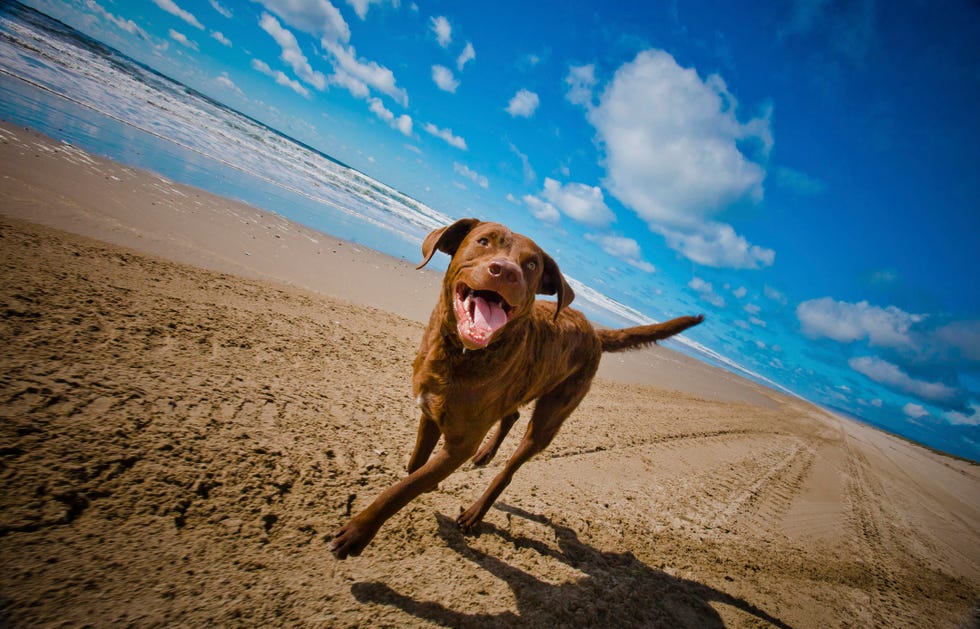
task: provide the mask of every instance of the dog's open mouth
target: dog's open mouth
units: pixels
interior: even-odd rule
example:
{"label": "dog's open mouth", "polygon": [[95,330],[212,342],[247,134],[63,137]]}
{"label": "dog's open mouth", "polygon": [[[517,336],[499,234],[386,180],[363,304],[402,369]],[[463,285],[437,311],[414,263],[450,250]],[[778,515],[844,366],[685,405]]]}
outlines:
{"label": "dog's open mouth", "polygon": [[469,349],[481,349],[488,345],[493,334],[507,323],[513,308],[503,297],[494,291],[474,290],[461,281],[456,287],[454,301],[458,333],[465,347]]}

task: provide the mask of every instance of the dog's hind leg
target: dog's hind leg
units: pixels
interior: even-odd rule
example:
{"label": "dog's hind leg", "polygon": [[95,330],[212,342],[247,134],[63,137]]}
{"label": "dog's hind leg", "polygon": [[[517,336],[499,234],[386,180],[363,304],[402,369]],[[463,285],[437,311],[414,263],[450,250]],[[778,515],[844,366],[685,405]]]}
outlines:
{"label": "dog's hind leg", "polygon": [[514,412],[501,419],[494,435],[490,440],[486,441],[474,457],[471,462],[476,466],[481,467],[486,465],[493,459],[510,430],[519,417],[519,412]]}

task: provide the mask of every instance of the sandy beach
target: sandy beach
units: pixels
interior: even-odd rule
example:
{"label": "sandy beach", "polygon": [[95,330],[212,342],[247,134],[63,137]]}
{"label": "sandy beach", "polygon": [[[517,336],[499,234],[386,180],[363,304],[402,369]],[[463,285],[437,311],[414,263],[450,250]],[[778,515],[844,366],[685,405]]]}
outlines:
{"label": "sandy beach", "polygon": [[439,273],[344,242],[263,211],[111,162],[24,129],[0,124],[0,455],[3,489],[0,516],[0,623],[4,626],[595,626],[783,627],[872,626],[961,627],[980,623],[980,467],[939,454],[662,348],[606,358],[593,389],[548,450],[525,466],[487,517],[479,536],[463,537],[451,521],[483,490],[517,442],[526,413],[488,469],[465,467],[391,519],[361,558],[335,562],[326,544],[333,530],[403,474],[418,423],[410,386],[412,358],[437,292]]}

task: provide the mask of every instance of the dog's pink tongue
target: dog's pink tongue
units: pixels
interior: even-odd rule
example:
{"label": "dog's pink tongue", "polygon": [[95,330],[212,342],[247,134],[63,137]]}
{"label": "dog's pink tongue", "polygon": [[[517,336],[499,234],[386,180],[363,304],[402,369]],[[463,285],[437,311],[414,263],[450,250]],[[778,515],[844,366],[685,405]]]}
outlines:
{"label": "dog's pink tongue", "polygon": [[473,297],[475,307],[473,320],[476,326],[486,331],[488,336],[502,327],[507,321],[506,314],[503,309],[498,303],[490,302],[479,296]]}

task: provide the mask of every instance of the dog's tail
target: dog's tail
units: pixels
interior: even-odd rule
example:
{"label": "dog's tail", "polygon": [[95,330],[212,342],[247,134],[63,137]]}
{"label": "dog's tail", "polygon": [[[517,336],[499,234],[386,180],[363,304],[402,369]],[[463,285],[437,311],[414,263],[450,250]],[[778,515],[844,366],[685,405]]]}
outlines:
{"label": "dog's tail", "polygon": [[617,352],[650,345],[679,333],[702,322],[704,315],[679,317],[665,322],[656,324],[613,330],[596,330],[604,352]]}

